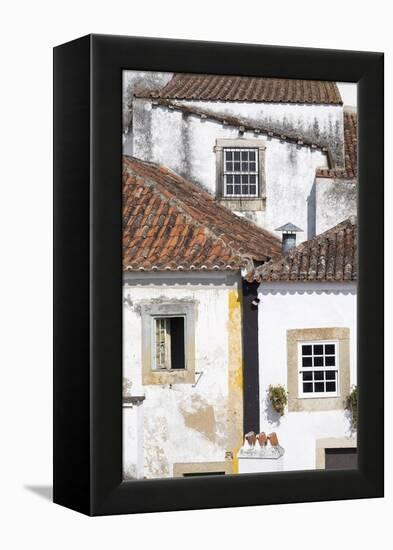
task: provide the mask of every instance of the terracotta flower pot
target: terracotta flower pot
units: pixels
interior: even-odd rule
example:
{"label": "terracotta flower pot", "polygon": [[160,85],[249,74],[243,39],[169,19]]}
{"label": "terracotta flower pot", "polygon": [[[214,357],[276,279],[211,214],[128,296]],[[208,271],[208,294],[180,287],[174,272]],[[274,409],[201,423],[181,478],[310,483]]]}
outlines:
{"label": "terracotta flower pot", "polygon": [[277,434],[274,432],[272,432],[268,437],[269,440],[271,445],[273,446],[277,446],[279,444]]}
{"label": "terracotta flower pot", "polygon": [[248,432],[245,436],[245,438],[249,444],[249,445],[254,446],[256,442],[256,436],[255,432]]}

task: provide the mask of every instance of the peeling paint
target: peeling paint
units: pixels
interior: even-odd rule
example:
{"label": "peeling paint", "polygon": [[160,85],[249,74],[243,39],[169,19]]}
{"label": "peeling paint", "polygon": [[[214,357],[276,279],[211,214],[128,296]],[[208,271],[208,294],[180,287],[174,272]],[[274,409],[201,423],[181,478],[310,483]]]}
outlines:
{"label": "peeling paint", "polygon": [[132,381],[128,378],[123,376],[123,380],[122,391],[123,397],[127,397],[132,395]]}
{"label": "peeling paint", "polygon": [[165,450],[165,444],[168,440],[168,424],[165,416],[157,414],[158,415],[145,415],[144,420],[144,433],[146,434],[144,438],[144,465],[145,477],[167,477],[170,473],[170,469],[168,459]]}
{"label": "peeling paint", "polygon": [[197,395],[191,396],[192,412],[185,410],[184,405],[180,405],[179,409],[184,418],[184,422],[186,426],[203,434],[208,439],[215,443],[217,436],[215,414],[213,406],[204,399]]}
{"label": "peeling paint", "polygon": [[[228,440],[228,426],[242,434],[242,411],[241,366],[239,371],[241,333],[237,333],[240,320],[240,305],[237,287],[239,278],[223,279],[219,286],[214,284],[214,273],[210,283],[206,274],[183,273],[181,278],[165,273],[165,286],[159,278],[149,285],[132,285],[130,280],[124,287],[124,297],[128,297],[135,307],[123,307],[124,342],[123,347],[123,368],[125,379],[132,381],[132,394],[145,396],[143,403],[133,409],[127,409],[126,423],[130,422],[131,431],[125,431],[124,451],[130,450],[126,466],[135,463],[136,459],[132,453],[136,439],[133,415],[137,410],[144,411],[141,437],[144,457],[143,477],[149,478],[172,477],[174,464],[191,463],[211,463],[225,461],[226,453],[235,449]],[[141,318],[135,309],[136,305],[148,302],[156,304],[182,302],[194,302],[198,313],[195,323],[195,372],[203,373],[197,386],[186,384],[142,385],[142,347]],[[229,339],[228,319],[231,319],[231,329],[235,334],[235,339]],[[236,399],[236,391],[240,391],[240,400],[231,405],[230,394]],[[192,283],[191,287],[187,282],[188,278]],[[163,463],[156,466],[156,461]],[[234,294],[230,301],[230,293]]]}

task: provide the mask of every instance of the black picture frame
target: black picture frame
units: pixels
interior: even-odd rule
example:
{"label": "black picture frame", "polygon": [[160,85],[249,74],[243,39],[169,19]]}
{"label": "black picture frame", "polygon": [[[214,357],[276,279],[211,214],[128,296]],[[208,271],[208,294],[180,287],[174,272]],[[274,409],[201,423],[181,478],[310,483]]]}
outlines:
{"label": "black picture frame", "polygon": [[[384,455],[383,376],[383,53],[377,53],[190,41],[101,35],[89,35],[54,48],[54,502],[89,515],[100,515],[378,497],[383,496]],[[121,237],[122,69],[246,75],[353,82],[358,83],[359,169],[358,381],[359,389],[358,468],[353,470],[308,471],[152,480],[122,481],[122,296]]]}

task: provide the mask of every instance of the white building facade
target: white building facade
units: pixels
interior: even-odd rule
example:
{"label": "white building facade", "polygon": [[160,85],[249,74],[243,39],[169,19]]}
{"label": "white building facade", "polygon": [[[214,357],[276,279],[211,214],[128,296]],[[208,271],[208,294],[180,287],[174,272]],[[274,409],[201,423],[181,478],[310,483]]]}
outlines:
{"label": "white building facade", "polygon": [[264,261],[278,254],[281,245],[277,238],[215,203],[210,195],[167,169],[135,158],[125,158],[123,164],[123,473],[125,479],[159,478],[198,475],[222,475],[238,472],[237,454],[243,442],[243,383],[242,270],[252,259]]}
{"label": "white building facade", "polygon": [[[234,83],[227,77],[222,77],[214,91],[204,93],[198,89],[191,75],[177,75],[158,93],[138,93],[133,102],[132,138],[129,145],[130,153],[139,158],[167,166],[185,178],[200,185],[227,207],[238,214],[271,231],[290,221],[302,229],[298,236],[298,242],[313,238],[317,226],[316,213],[315,175],[318,169],[343,169],[345,163],[344,140],[344,110],[338,90],[332,89],[326,97],[320,92],[285,93],[257,94],[243,101],[233,94]],[[240,174],[234,174],[234,165],[228,164],[229,175],[225,173],[226,162],[225,149],[246,149],[259,150],[259,170],[254,171],[256,187],[240,185],[243,180]],[[326,211],[325,195],[318,194],[318,212]],[[316,83],[322,90],[336,83]],[[343,220],[338,210],[333,225]],[[183,93],[181,85],[191,86],[191,90]],[[248,164],[243,174],[252,174]],[[232,186],[236,175],[239,187]],[[216,100],[219,91],[224,99]],[[334,210],[330,210],[330,217],[334,217]],[[351,214],[356,214],[351,204]]]}
{"label": "white building facade", "polygon": [[[126,388],[125,396],[141,397],[133,407],[123,407],[124,455],[123,469],[126,478],[161,478],[213,471],[219,474],[233,473],[233,458],[242,442],[241,334],[239,300],[239,276],[228,276],[224,274],[173,274],[164,275],[126,274],[123,293],[124,305],[123,329],[124,333],[124,364],[123,375]],[[143,344],[143,326],[149,322],[148,330],[154,330],[153,324],[160,318],[187,317],[193,312],[186,340],[187,368],[188,374],[185,380],[183,369],[166,371],[161,369],[154,378],[154,368],[146,365],[147,359],[144,353],[154,353],[154,344],[145,351]],[[154,310],[145,315],[143,308],[149,303]]]}
{"label": "white building facade", "polygon": [[[188,75],[176,75],[171,79],[163,78],[162,90],[136,93],[132,103],[132,125],[125,147],[134,157],[125,157],[123,169],[123,474],[125,479],[152,478],[333,467],[342,459],[350,463],[356,450],[356,428],[344,404],[356,381],[356,223],[349,217],[356,213],[356,117],[345,112],[335,84],[269,79],[243,79],[235,83],[231,77],[203,77],[201,82]],[[253,428],[257,432],[276,432],[281,448],[254,451],[244,436]],[[282,417],[273,411],[267,395],[268,387],[282,385],[288,393],[288,405]],[[295,227],[298,247],[281,256],[281,243],[273,233],[280,226]],[[277,462],[265,462],[264,457],[276,456]]]}
{"label": "white building facade", "polygon": [[[284,470],[301,470],[322,467],[317,450],[322,440],[331,439],[341,440],[341,446],[351,442],[356,446],[350,414],[345,409],[345,403],[352,386],[356,385],[356,283],[308,283],[267,282],[261,284],[258,290],[259,302],[259,335],[260,429],[264,431],[276,431],[281,445],[285,448]],[[283,385],[288,391],[288,406],[282,418],[273,410],[267,394],[269,386]],[[303,377],[312,379],[320,374],[322,391],[317,398],[313,391],[308,394],[302,391]],[[312,363],[317,358],[325,364],[327,356],[333,364],[332,370],[325,371],[302,366],[303,358]],[[308,346],[321,353],[317,356],[302,356],[302,348]],[[330,383],[324,380],[327,374],[335,383],[334,391],[325,393],[325,386]],[[333,354],[324,356],[325,349]],[[336,440],[334,448],[340,447]],[[315,385],[319,381],[314,381],[309,383]]]}
{"label": "white building facade", "polygon": [[[259,431],[268,433],[274,431],[284,451],[281,468],[285,470],[296,470],[324,468],[327,460],[337,464],[346,459],[350,465],[356,459],[356,425],[347,405],[348,396],[357,384],[356,368],[357,332],[357,250],[356,221],[351,218],[257,269],[255,278],[259,281],[258,292],[259,402]],[[269,387],[283,387],[287,393],[287,405],[282,416],[276,412],[269,397]]]}

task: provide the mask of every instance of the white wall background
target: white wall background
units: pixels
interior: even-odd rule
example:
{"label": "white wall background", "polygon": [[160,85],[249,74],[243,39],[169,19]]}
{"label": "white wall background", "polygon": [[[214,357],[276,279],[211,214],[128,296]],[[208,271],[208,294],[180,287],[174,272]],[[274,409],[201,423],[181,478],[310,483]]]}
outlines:
{"label": "white wall background", "polygon": [[[283,0],[278,4],[252,0],[241,7],[233,0],[208,4],[210,9],[185,9],[182,0],[145,4],[126,0],[49,2],[38,0],[34,2],[20,1],[4,4],[0,21],[1,31],[2,85],[0,89],[1,121],[1,197],[0,201],[1,245],[1,397],[0,401],[1,463],[0,475],[2,528],[0,532],[0,545],[8,549],[82,549],[92,545],[96,550],[134,545],[143,548],[179,549],[222,548],[232,549],[241,547],[246,539],[262,529],[265,546],[275,545],[278,536],[281,548],[312,549],[318,539],[318,550],[375,545],[375,541],[390,540],[392,493],[391,467],[387,469],[386,499],[289,505],[90,519],[54,505],[47,498],[51,481],[51,383],[51,337],[52,239],[51,235],[52,179],[52,51],[52,46],[91,32],[318,47],[386,51],[387,97],[392,97],[392,61],[393,47],[389,4],[382,0],[375,0],[371,6],[352,0],[334,0],[311,11],[307,0]],[[392,149],[391,104],[387,103],[388,138],[386,151]],[[387,465],[392,464],[392,429],[387,426],[388,441]],[[386,392],[392,392],[392,370],[386,369]],[[387,312],[388,334],[392,334],[392,307]],[[392,210],[392,187],[387,185],[387,205]],[[393,181],[391,155],[385,181]],[[391,358],[392,337],[387,339],[388,365]],[[390,399],[386,404],[387,418],[392,418],[392,403]],[[393,232],[393,218],[387,216],[387,232]],[[328,523],[335,537],[322,536]],[[393,288],[389,284],[387,299],[391,306]],[[387,250],[390,272],[393,250]]]}
{"label": "white wall background", "polygon": [[286,450],[284,458],[284,470],[315,469],[315,443],[317,439],[329,437],[351,437],[350,423],[344,411],[339,410],[312,412],[288,412],[281,418],[272,412],[267,393],[268,386],[280,384],[288,388],[287,369],[287,330],[295,329],[335,327],[344,327],[350,330],[349,356],[350,360],[350,386],[356,384],[356,283],[339,284],[335,283],[327,284],[321,293],[320,284],[306,283],[262,283],[259,288],[259,351],[260,403],[260,430],[267,432],[276,431],[280,443]]}

